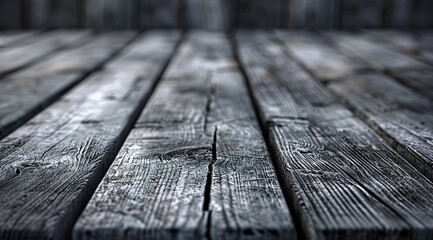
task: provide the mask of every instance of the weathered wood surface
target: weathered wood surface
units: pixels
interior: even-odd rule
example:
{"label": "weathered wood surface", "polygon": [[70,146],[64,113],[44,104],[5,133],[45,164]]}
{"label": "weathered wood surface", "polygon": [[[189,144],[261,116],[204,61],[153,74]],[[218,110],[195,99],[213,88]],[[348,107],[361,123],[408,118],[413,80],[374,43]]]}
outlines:
{"label": "weathered wood surface", "polygon": [[258,106],[262,121],[268,134],[271,147],[276,156],[276,166],[283,179],[283,189],[297,221],[301,235],[314,239],[339,239],[343,238],[358,239],[374,238],[405,239],[411,238],[426,239],[433,237],[433,212],[430,206],[433,204],[433,184],[387,145],[365,125],[358,120],[325,89],[287,56],[281,46],[272,41],[267,33],[241,33],[237,35],[241,60],[247,74],[254,98]]}
{"label": "weathered wood surface", "polygon": [[359,58],[373,66],[376,69],[388,71],[394,71],[404,69],[416,69],[427,68],[426,64],[411,57],[405,54],[383,46],[375,44],[364,38],[362,33],[345,33],[328,31],[322,33],[339,48],[345,53]]}
{"label": "weathered wood surface", "polygon": [[345,100],[363,120],[381,135],[392,146],[421,172],[429,178],[433,180],[433,103],[426,99],[417,95],[417,93],[399,84],[392,79],[383,75],[373,73],[359,75],[347,78],[342,81],[332,83],[329,85],[330,89]]}
{"label": "weathered wood surface", "polygon": [[235,61],[227,38],[221,34],[204,32],[195,32],[187,36],[174,60],[126,141],[118,156],[75,226],[75,239],[116,239],[123,238],[182,239],[203,238],[208,237],[214,239],[248,239],[291,238],[294,233],[290,215],[280,188],[248,95],[246,86]]}
{"label": "weathered wood surface", "polygon": [[93,71],[97,69],[133,38],[134,34],[130,32],[120,33],[108,33],[95,36],[88,42],[78,48],[74,48],[63,51],[53,55],[44,61],[39,62],[0,81],[0,139],[7,135],[51,103]]}
{"label": "weathered wood surface", "polygon": [[88,34],[88,31],[70,31],[62,30],[47,33],[40,36],[36,36],[27,44],[22,44],[8,48],[0,49],[0,76],[4,75],[33,63],[38,60],[63,47],[70,46],[82,42]]}
{"label": "weathered wood surface", "polygon": [[24,39],[34,36],[38,31],[14,31],[8,30],[10,31],[1,31],[0,34],[0,48],[7,47],[5,46],[15,45]]}
{"label": "weathered wood surface", "polygon": [[[171,54],[166,48],[173,49],[174,44],[168,44],[162,49],[158,46],[145,44],[141,47],[153,49],[151,55],[160,55],[160,61],[153,71],[149,71],[146,78],[142,78],[133,73],[118,71],[108,71],[97,73],[79,85],[53,105],[49,107],[16,131],[9,135],[0,142],[0,215],[5,217],[0,218],[0,239],[67,239],[75,221],[115,156],[127,134],[138,116],[162,67]],[[179,34],[172,34],[165,39],[171,43]],[[152,39],[152,34],[143,37]]]}
{"label": "weathered wood surface", "polygon": [[330,81],[335,80],[341,77],[352,75],[370,68],[367,64],[343,54],[327,44],[322,40],[320,35],[311,32],[301,31],[275,31],[278,38],[286,47],[295,58],[309,69],[318,78],[323,81]]}

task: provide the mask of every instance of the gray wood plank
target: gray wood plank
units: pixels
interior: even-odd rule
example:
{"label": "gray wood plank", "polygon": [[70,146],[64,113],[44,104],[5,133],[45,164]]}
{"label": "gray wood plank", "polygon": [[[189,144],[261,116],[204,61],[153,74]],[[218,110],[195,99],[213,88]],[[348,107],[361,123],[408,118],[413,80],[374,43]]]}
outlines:
{"label": "gray wood plank", "polygon": [[81,15],[80,2],[79,0],[64,0],[60,1],[44,0],[28,0],[26,3],[27,9],[26,24],[31,28],[51,28],[55,27],[68,28],[79,27]]}
{"label": "gray wood plank", "polygon": [[433,237],[433,212],[431,208],[433,184],[393,150],[333,97],[329,92],[289,58],[284,52],[281,46],[272,41],[266,33],[244,33],[238,33],[239,52],[261,115],[262,122],[267,130],[271,147],[276,156],[277,171],[284,179],[283,189],[295,214],[294,219],[298,220],[302,236],[313,239],[366,239],[370,238],[405,239],[427,239]]}
{"label": "gray wood plank", "polygon": [[182,239],[202,238],[223,239],[260,239],[293,237],[294,233],[290,215],[280,188],[248,95],[247,89],[233,56],[228,39],[223,34],[204,32],[189,33],[178,53],[130,134],[115,161],[75,226],[75,239],[117,239],[121,238]]}
{"label": "gray wood plank", "polygon": [[80,43],[85,40],[85,38],[89,33],[89,31],[67,31],[63,30],[61,31],[56,31],[37,36],[32,40],[25,44],[21,44],[13,47],[0,49],[0,62],[2,63],[0,66],[0,76],[4,75],[24,67],[42,58],[47,56],[58,49]]}
{"label": "gray wood plank", "polygon": [[433,101],[433,69],[422,69],[412,70],[397,71],[391,75],[400,82],[410,87],[419,93]]}
{"label": "gray wood plank", "polygon": [[139,28],[172,28],[181,27],[179,9],[181,7],[181,3],[179,1],[167,0],[139,0]]}
{"label": "gray wood plank", "polygon": [[349,55],[359,58],[368,63],[373,67],[379,70],[393,71],[401,69],[415,69],[426,68],[427,65],[405,54],[383,46],[373,43],[364,37],[362,33],[345,33],[328,31],[323,34],[330,39],[341,51]]}
{"label": "gray wood plank", "polygon": [[97,69],[131,40],[134,34],[133,33],[110,33],[94,36],[90,41],[78,48],[75,48],[61,52],[24,70],[18,72],[0,81],[0,139],[10,133],[51,103],[93,71]]}
{"label": "gray wood plank", "polygon": [[342,81],[331,83],[329,86],[332,91],[343,98],[356,113],[361,118],[382,137],[421,172],[431,180],[433,179],[433,103],[419,95],[410,89],[399,84],[389,77],[375,73],[363,74],[347,78]]}
{"label": "gray wood plank", "polygon": [[138,2],[133,0],[88,0],[84,2],[86,11],[85,14],[85,26],[88,27],[103,29],[127,29],[136,28],[138,24],[138,15],[137,17]]}
{"label": "gray wood plank", "polygon": [[[142,108],[164,63],[162,60],[159,65],[144,78],[139,77],[134,73],[118,71],[106,71],[95,74],[79,85],[53,105],[49,107],[0,142],[0,187],[1,215],[9,217],[0,219],[0,239],[64,239],[70,237],[72,226],[112,161]],[[165,62],[169,57],[169,51],[150,45],[145,45],[141,47],[154,49],[152,55],[166,55]],[[175,34],[166,39],[170,41],[179,35]]]}
{"label": "gray wood plank", "polygon": [[266,0],[257,0],[253,1],[247,0],[237,0],[236,3],[236,28],[259,28],[280,27],[282,22],[282,14],[283,0],[274,0],[270,1]]}
{"label": "gray wood plank", "polygon": [[9,30],[7,31],[1,31],[0,34],[0,48],[6,47],[9,46],[14,45],[22,41],[27,38],[34,36],[39,31],[27,31],[13,30]]}
{"label": "gray wood plank", "polygon": [[352,75],[369,68],[368,65],[355,59],[345,55],[337,51],[322,40],[320,35],[311,32],[301,31],[280,31],[276,31],[276,34],[279,39],[296,59],[308,68],[318,78],[322,81],[330,81],[335,80],[341,77]]}
{"label": "gray wood plank", "polygon": [[382,9],[384,4],[384,0],[365,0],[361,1],[357,0],[342,0],[341,19],[341,23],[340,23],[343,28],[351,28],[353,29],[365,27],[383,27],[383,22]]}
{"label": "gray wood plank", "polygon": [[93,70],[99,66],[114,53],[121,48],[137,34],[131,31],[121,31],[115,32],[111,31],[106,33],[96,34],[90,37],[88,41],[74,48],[61,51],[14,74],[14,76],[19,77],[47,76],[60,74],[79,73],[85,73]]}
{"label": "gray wood plank", "polygon": [[232,25],[232,14],[231,12],[234,5],[231,1],[225,0],[215,0],[211,1],[203,0],[186,0],[185,2],[187,25],[190,28],[194,28],[214,30],[228,30],[230,25]]}

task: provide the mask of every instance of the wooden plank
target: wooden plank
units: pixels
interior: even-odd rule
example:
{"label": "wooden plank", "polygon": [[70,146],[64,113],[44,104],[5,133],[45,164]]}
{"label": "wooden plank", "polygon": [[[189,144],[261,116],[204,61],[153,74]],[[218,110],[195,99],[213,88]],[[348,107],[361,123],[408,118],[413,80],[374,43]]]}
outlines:
{"label": "wooden plank", "polygon": [[424,69],[412,70],[408,69],[410,70],[398,71],[391,74],[391,75],[402,83],[410,87],[419,93],[433,101],[433,69]]}
{"label": "wooden plank", "polygon": [[21,0],[7,1],[9,0],[1,0],[0,3],[0,29],[16,29],[23,28],[24,26],[23,20],[24,16],[22,11],[24,2]]}
{"label": "wooden plank", "polygon": [[25,39],[33,36],[37,33],[39,32],[35,31],[24,31],[11,30],[7,31],[1,31],[0,34],[0,48],[1,48],[17,44]]}
{"label": "wooden plank", "polygon": [[236,13],[235,13],[237,20],[236,28],[259,28],[280,27],[282,22],[282,16],[281,16],[283,4],[283,0],[275,0],[271,1],[265,0],[257,0],[253,1],[247,0],[237,0]]}
{"label": "wooden plank", "polygon": [[28,27],[35,28],[46,28],[59,27],[66,28],[79,27],[79,22],[81,17],[80,10],[80,0],[65,0],[61,1],[43,0],[28,0],[26,4],[28,9],[26,19]]}
{"label": "wooden plank", "polygon": [[75,73],[83,74],[94,70],[109,58],[114,53],[121,48],[137,34],[131,31],[120,31],[118,32],[109,32],[100,34],[96,34],[85,43],[78,47],[62,51],[49,57],[43,61],[40,61],[14,74],[15,77],[30,77],[37,76],[39,77]]}
{"label": "wooden plank", "polygon": [[139,28],[154,28],[156,27],[161,28],[172,28],[181,27],[179,12],[180,5],[181,5],[179,1],[167,0],[138,0],[140,5],[139,8]]}
{"label": "wooden plank", "polygon": [[419,96],[413,91],[401,85],[384,75],[372,73],[369,74],[363,74],[347,78],[343,81],[335,82],[329,85],[330,89],[335,93],[343,98],[365,122],[379,133],[392,146],[421,172],[431,180],[433,179],[433,141],[433,103]]}
{"label": "wooden plank", "polygon": [[126,141],[115,161],[75,226],[75,239],[116,239],[120,238],[187,239],[208,237],[214,239],[260,239],[293,237],[294,233],[290,215],[280,188],[255,116],[242,76],[237,68],[227,37],[219,33],[196,32],[190,33],[181,46],[180,50]]}
{"label": "wooden plank", "polygon": [[377,28],[379,27],[383,27],[382,14],[383,3],[384,4],[383,0],[365,0],[361,1],[357,0],[342,0],[341,19],[341,26],[344,28],[349,28],[353,29],[365,27],[373,27]]}
{"label": "wooden plank", "polygon": [[97,69],[107,61],[115,53],[128,43],[134,35],[130,33],[108,33],[94,36],[92,40],[78,48],[67,50],[55,55],[24,70],[16,73],[6,79],[0,80],[0,139],[16,129],[51,103],[93,71]]}
{"label": "wooden plank", "polygon": [[186,8],[187,27],[191,28],[199,28],[211,30],[228,30],[230,25],[232,24],[232,15],[231,11],[234,4],[229,3],[232,1],[224,0],[216,0],[212,1],[202,0],[185,0]]}
{"label": "wooden plank", "polygon": [[27,44],[20,45],[15,47],[0,49],[0,62],[2,63],[0,66],[0,76],[4,75],[29,65],[37,60],[49,55],[51,53],[63,47],[72,46],[73,44],[77,44],[83,41],[89,32],[87,31],[55,31],[53,32],[47,33],[40,36],[36,36],[35,39]]}
{"label": "wooden plank", "polygon": [[271,149],[276,155],[277,170],[284,180],[283,188],[300,226],[301,235],[310,239],[354,239],[385,238],[390,239],[431,238],[433,234],[433,212],[431,208],[433,184],[406,161],[390,148],[366,126],[358,120],[323,87],[290,59],[284,52],[281,46],[272,41],[267,33],[257,33],[253,34],[244,32],[237,35],[241,60],[248,76],[254,98],[258,106],[262,121],[268,132]]}
{"label": "wooden plank", "polygon": [[329,31],[323,34],[330,39],[342,52],[361,59],[368,63],[373,67],[379,70],[393,71],[401,69],[415,69],[426,68],[427,66],[423,63],[405,54],[397,52],[392,49],[381,46],[371,42],[364,38],[362,33],[341,33]]}
{"label": "wooden plank", "polygon": [[138,1],[130,0],[89,0],[85,2],[85,26],[88,27],[103,29],[127,29],[136,28],[138,24],[138,18],[137,13],[138,5]]}
{"label": "wooden plank", "polygon": [[369,68],[366,64],[343,54],[337,51],[322,40],[320,35],[314,33],[302,31],[276,31],[276,34],[279,39],[296,59],[304,65],[318,78],[322,81],[330,81],[335,80],[341,77],[352,75]]}
{"label": "wooden plank", "polygon": [[[141,78],[132,73],[119,71],[107,71],[97,73],[79,85],[53,105],[46,109],[16,131],[0,141],[0,187],[1,215],[9,217],[0,219],[0,238],[7,239],[65,239],[70,237],[72,226],[112,161],[142,108],[147,97],[164,63],[169,57],[169,51],[148,45],[142,47],[153,49],[152,55],[161,55],[161,61],[153,71],[149,71],[146,78]],[[170,42],[179,35],[174,34],[167,38]]]}

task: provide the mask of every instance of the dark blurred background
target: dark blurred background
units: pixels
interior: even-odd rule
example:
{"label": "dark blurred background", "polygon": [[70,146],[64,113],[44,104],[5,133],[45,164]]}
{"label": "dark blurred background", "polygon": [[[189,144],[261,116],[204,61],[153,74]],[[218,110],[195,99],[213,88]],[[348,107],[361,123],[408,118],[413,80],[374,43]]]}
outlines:
{"label": "dark blurred background", "polygon": [[75,28],[87,27],[105,29],[136,29],[159,28],[202,28],[214,30],[229,30],[237,28],[304,28],[308,29],[323,28],[344,28],[348,29],[363,28],[418,28],[433,27],[433,0],[0,0],[0,28],[7,29],[56,28],[60,27]]}

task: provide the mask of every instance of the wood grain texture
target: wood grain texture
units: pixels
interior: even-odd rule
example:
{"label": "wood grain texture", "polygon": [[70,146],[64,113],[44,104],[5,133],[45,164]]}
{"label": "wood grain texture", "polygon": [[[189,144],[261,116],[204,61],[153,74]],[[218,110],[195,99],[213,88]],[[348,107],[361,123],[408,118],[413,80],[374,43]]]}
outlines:
{"label": "wood grain texture", "polygon": [[324,36],[328,37],[342,52],[352,56],[357,57],[368,63],[373,67],[379,70],[394,71],[400,69],[414,69],[427,68],[426,64],[423,63],[405,54],[383,46],[373,43],[367,39],[365,37],[362,33],[346,33],[329,31],[324,33]]}
{"label": "wood grain texture", "polygon": [[0,48],[6,47],[8,46],[15,45],[19,43],[25,39],[33,36],[39,32],[37,31],[26,31],[14,30],[11,30],[7,31],[1,31],[0,34]]}
{"label": "wood grain texture", "polygon": [[427,239],[432,237],[433,231],[432,191],[433,187],[432,183],[389,147],[360,121],[353,117],[350,111],[342,105],[322,86],[291,60],[284,52],[281,46],[271,41],[267,33],[249,33],[242,32],[237,35],[242,63],[247,73],[253,94],[261,114],[261,118],[267,129],[272,150],[275,154],[278,172],[284,179],[283,189],[295,214],[294,219],[298,220],[302,236],[313,239],[358,239],[377,238],[400,239]]}
{"label": "wood grain texture", "polygon": [[172,28],[181,27],[183,23],[180,23],[179,9],[181,4],[180,1],[166,0],[136,0],[139,1],[139,28]]}
{"label": "wood grain texture", "polygon": [[69,49],[61,52],[24,70],[18,72],[1,81],[0,82],[0,139],[7,135],[43,109],[93,71],[97,69],[107,61],[110,57],[131,40],[134,34],[133,33],[118,33],[102,34],[95,36],[88,42],[78,48]]}
{"label": "wood grain texture", "polygon": [[407,70],[401,71],[397,71],[391,75],[400,82],[410,87],[423,96],[429,98],[433,102],[433,69],[429,69]]}
{"label": "wood grain texture", "polygon": [[[141,110],[158,73],[165,62],[161,61],[157,68],[145,78],[138,77],[133,73],[108,71],[97,73],[79,85],[55,104],[46,109],[16,131],[2,140],[0,146],[0,187],[1,215],[9,217],[0,219],[0,239],[64,239],[70,237],[72,226],[115,156],[133,123]],[[159,49],[151,45],[144,46],[154,50],[153,55],[160,55]],[[163,55],[168,51],[162,48]]]}
{"label": "wood grain texture", "polygon": [[369,68],[367,64],[343,54],[339,52],[334,48],[323,41],[320,35],[311,32],[301,31],[275,31],[278,38],[296,59],[308,68],[316,77],[322,81],[330,81],[335,80],[341,77],[352,75]]}
{"label": "wood grain texture", "polygon": [[199,238],[226,239],[260,239],[293,237],[294,232],[291,218],[269,157],[241,74],[233,57],[228,39],[223,34],[204,32],[193,32],[187,36],[180,49],[125,143],[109,171],[75,227],[75,239],[118,239],[122,238],[183,239]]}
{"label": "wood grain texture", "polygon": [[21,44],[18,46],[8,48],[0,49],[0,76],[22,68],[38,60],[63,47],[70,46],[77,44],[84,40],[89,31],[70,31],[60,30],[47,33],[40,36],[36,36],[27,44]]}
{"label": "wood grain texture", "polygon": [[138,22],[138,1],[132,0],[86,0],[85,3],[85,26],[88,27],[103,29],[126,29],[137,28]]}
{"label": "wood grain texture", "polygon": [[58,27],[67,28],[78,27],[80,23],[81,12],[80,0],[27,0],[25,4],[27,9],[26,25],[31,28],[51,28]]}
{"label": "wood grain texture", "polygon": [[342,97],[354,110],[359,116],[392,146],[421,172],[431,180],[433,179],[433,117],[431,114],[433,111],[433,104],[425,98],[421,97],[415,92],[399,84],[392,79],[383,75],[372,73],[368,74],[359,75],[347,78],[343,81],[333,83],[329,85],[330,89],[338,95]]}

